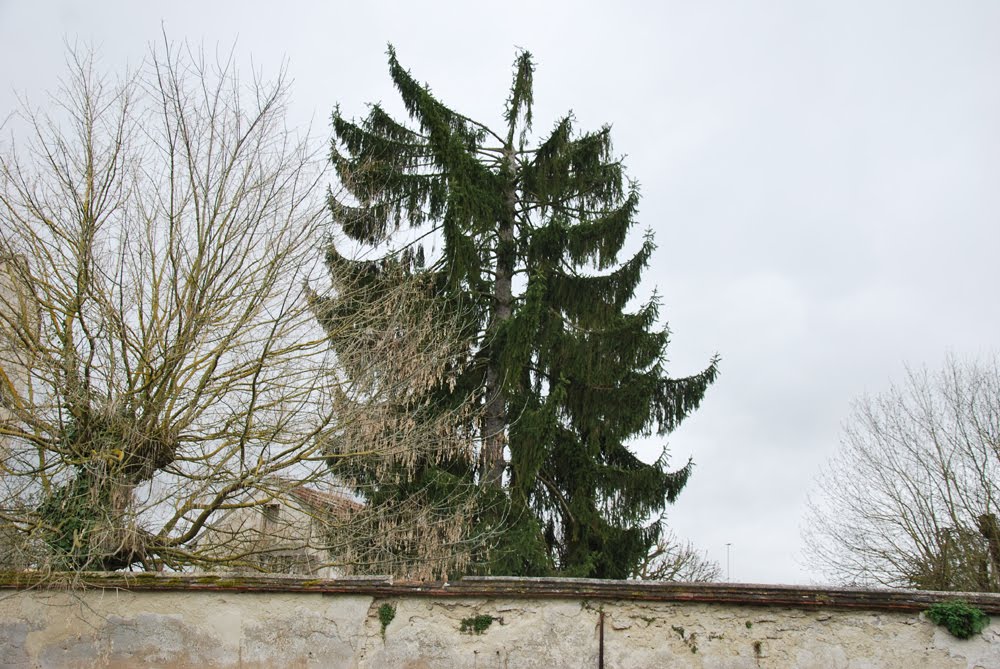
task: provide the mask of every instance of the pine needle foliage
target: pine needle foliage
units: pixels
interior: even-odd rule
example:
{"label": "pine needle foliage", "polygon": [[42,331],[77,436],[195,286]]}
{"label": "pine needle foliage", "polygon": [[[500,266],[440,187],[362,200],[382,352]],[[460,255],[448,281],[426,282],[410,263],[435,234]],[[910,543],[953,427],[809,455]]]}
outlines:
{"label": "pine needle foliage", "polygon": [[[717,373],[717,358],[693,377],[670,378],[665,367],[668,330],[659,325],[658,298],[629,310],[655,247],[650,232],[632,257],[619,258],[638,211],[639,189],[613,152],[609,125],[595,131],[577,132],[572,114],[559,119],[548,133],[532,142],[533,60],[526,50],[517,55],[501,128],[495,130],[448,107],[404,68],[390,45],[388,52],[389,73],[410,118],[398,122],[376,103],[362,119],[346,119],[338,107],[333,114],[332,161],[343,188],[328,199],[334,221],[350,240],[389,254],[381,260],[354,263],[358,274],[400,264],[431,277],[439,300],[462,317],[468,349],[455,385],[438,393],[445,406],[451,393],[481,397],[482,417],[475,429],[478,458],[467,474],[481,489],[503,497],[503,512],[492,519],[505,528],[485,570],[494,573],[626,578],[660,537],[658,517],[685,485],[692,468],[668,469],[665,451],[656,463],[643,463],[627,445],[636,435],[667,435],[698,406]],[[337,273],[353,263],[334,251],[328,258]],[[421,242],[433,239],[438,250],[428,259]],[[409,241],[392,245],[401,229]]]}

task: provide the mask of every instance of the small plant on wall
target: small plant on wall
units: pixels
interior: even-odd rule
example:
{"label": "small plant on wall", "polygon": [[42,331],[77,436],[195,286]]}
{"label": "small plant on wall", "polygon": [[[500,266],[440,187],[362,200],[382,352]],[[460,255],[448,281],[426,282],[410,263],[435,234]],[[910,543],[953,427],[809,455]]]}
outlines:
{"label": "small plant on wall", "polygon": [[396,607],[388,603],[384,603],[379,606],[377,613],[381,626],[381,634],[384,640],[386,629],[395,617],[396,611]]}
{"label": "small plant on wall", "polygon": [[935,604],[926,611],[927,618],[936,624],[945,626],[952,635],[960,639],[967,639],[980,633],[990,622],[989,617],[979,609],[959,600],[954,600]]}
{"label": "small plant on wall", "polygon": [[461,632],[471,634],[483,634],[497,618],[487,614],[483,614],[462,619],[459,628]]}

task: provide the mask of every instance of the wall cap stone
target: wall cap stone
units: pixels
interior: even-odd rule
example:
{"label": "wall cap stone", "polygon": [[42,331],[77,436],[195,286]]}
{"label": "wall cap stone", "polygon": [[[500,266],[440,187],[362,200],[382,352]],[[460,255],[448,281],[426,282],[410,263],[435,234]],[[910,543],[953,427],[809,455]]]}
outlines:
{"label": "wall cap stone", "polygon": [[0,572],[0,590],[114,589],[140,592],[163,591],[214,591],[270,593],[312,593],[330,595],[354,595],[378,597],[411,597],[616,600],[709,603],[816,609],[860,609],[874,611],[921,611],[938,602],[961,599],[989,614],[1000,614],[1000,594],[944,592],[886,589],[841,588],[729,583],[687,583],[558,578],[468,577],[452,582],[420,582],[395,580],[388,576],[345,577],[334,579],[312,579],[295,576],[129,572],[102,573],[98,572],[69,573],[49,572]]}

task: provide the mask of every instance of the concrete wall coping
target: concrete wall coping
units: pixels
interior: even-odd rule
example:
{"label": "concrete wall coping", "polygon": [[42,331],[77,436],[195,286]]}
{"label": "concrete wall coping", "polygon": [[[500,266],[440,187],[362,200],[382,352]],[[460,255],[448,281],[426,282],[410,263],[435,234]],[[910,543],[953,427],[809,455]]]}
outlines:
{"label": "concrete wall coping", "polygon": [[840,588],[728,583],[687,583],[558,578],[468,577],[452,582],[420,582],[395,580],[386,576],[375,576],[320,579],[272,575],[192,574],[136,572],[116,572],[112,573],[0,572],[0,590],[114,589],[141,592],[214,591],[268,593],[314,593],[328,595],[360,595],[381,598],[396,597],[619,600],[657,602],[688,602],[816,609],[847,609],[877,611],[921,611],[938,602],[961,599],[989,614],[1000,614],[1000,594],[943,592],[885,589]]}

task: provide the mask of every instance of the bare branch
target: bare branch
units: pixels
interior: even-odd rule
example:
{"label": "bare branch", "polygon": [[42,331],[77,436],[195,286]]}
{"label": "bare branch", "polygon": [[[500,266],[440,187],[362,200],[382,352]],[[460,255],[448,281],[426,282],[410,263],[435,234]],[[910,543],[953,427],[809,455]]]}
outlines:
{"label": "bare branch", "polygon": [[993,591],[1000,589],[1000,537],[996,521],[1000,476],[1000,371],[996,360],[965,363],[950,357],[940,373],[909,369],[905,383],[883,395],[859,399],[846,426],[840,451],[817,480],[817,493],[811,498],[805,534],[808,561],[841,582],[946,590]]}

